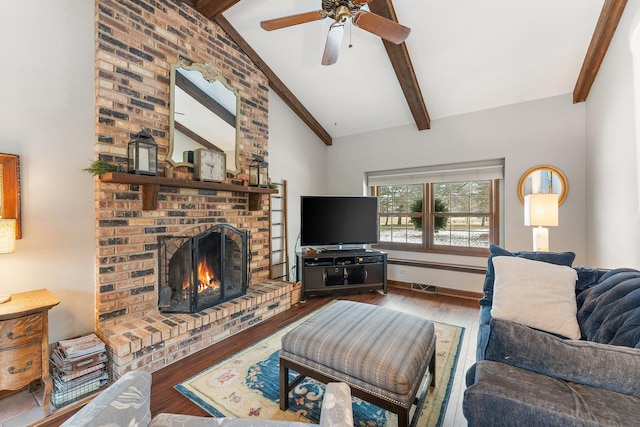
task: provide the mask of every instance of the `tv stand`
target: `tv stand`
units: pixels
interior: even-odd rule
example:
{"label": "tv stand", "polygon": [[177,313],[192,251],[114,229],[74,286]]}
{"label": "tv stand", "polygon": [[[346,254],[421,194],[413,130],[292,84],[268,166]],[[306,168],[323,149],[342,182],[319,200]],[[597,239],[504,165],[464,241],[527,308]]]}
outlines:
{"label": "tv stand", "polygon": [[373,250],[357,249],[353,250],[331,250],[313,254],[297,253],[298,260],[297,265],[297,277],[302,279],[302,300],[311,295],[323,295],[336,293],[357,292],[375,290],[382,290],[386,295],[387,291],[387,253]]}

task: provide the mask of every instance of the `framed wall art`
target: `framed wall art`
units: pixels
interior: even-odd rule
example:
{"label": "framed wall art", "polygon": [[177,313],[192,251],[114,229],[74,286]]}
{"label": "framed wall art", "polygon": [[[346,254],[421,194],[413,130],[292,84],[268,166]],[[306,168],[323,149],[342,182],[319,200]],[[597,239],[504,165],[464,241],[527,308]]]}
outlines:
{"label": "framed wall art", "polygon": [[20,169],[19,156],[10,154],[0,154],[0,218],[7,219],[16,219],[16,239],[22,238],[21,227],[21,217],[20,176]]}

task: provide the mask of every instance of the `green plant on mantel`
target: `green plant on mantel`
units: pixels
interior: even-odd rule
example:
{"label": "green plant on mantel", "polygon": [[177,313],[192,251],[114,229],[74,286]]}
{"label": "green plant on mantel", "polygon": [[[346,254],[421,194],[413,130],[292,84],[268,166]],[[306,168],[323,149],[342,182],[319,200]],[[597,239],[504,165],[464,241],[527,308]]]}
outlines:
{"label": "green plant on mantel", "polygon": [[87,172],[94,176],[99,176],[110,172],[114,172],[118,171],[119,167],[118,165],[107,162],[103,160],[94,160],[89,167],[82,169],[82,171]]}

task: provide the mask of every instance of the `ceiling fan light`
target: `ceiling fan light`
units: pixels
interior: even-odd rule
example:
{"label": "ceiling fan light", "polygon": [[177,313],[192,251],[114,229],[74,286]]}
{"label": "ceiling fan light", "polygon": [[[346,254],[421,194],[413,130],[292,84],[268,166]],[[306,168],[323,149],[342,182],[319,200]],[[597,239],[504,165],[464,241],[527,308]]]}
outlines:
{"label": "ceiling fan light", "polygon": [[346,6],[345,5],[341,5],[337,7],[335,11],[335,15],[334,19],[338,22],[342,24],[346,23],[347,19],[351,17],[351,13],[350,9]]}

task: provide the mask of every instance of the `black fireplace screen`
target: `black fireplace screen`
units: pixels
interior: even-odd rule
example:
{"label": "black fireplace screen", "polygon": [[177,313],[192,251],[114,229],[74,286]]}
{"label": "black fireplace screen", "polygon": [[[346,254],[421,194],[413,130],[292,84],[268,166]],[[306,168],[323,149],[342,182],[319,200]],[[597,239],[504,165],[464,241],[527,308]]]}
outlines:
{"label": "black fireplace screen", "polygon": [[160,277],[158,306],[162,312],[196,312],[245,294],[248,286],[247,273],[247,236],[245,232],[227,224],[218,224],[195,236],[165,236],[159,238],[159,267]]}

